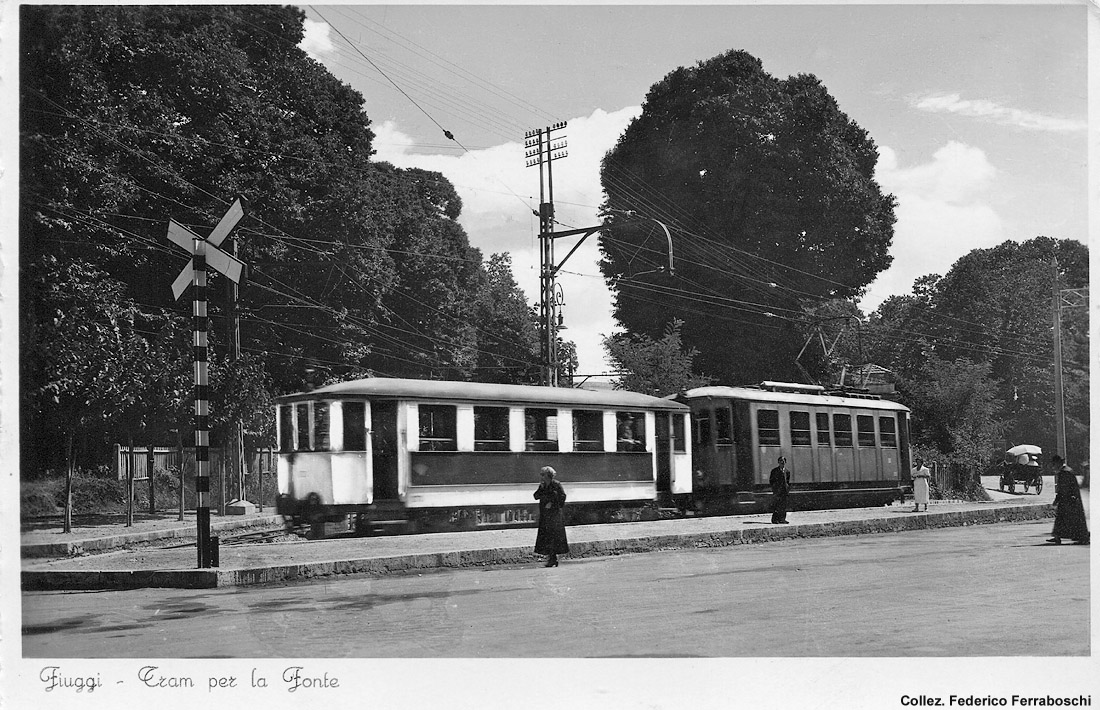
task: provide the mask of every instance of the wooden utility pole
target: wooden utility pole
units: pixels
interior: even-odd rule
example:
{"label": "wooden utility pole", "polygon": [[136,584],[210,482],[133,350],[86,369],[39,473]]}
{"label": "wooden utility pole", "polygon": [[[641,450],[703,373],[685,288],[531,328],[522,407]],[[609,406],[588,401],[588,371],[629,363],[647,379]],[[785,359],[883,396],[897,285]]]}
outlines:
{"label": "wooden utility pole", "polygon": [[[230,491],[233,500],[226,509],[230,512],[241,514],[251,511],[252,505],[246,501],[245,482],[245,466],[243,444],[243,422],[238,418],[233,424],[232,439],[230,443],[231,451],[226,470],[232,478]],[[228,315],[229,341],[231,348],[230,362],[237,362],[241,356],[240,329],[240,319],[238,307],[239,287],[238,283],[227,279]],[[231,239],[231,252],[234,257],[238,257],[238,245],[236,239]]]}
{"label": "wooden utility pole", "polygon": [[1062,357],[1062,311],[1084,306],[1088,296],[1088,288],[1074,289],[1060,289],[1060,273],[1056,257],[1052,263],[1052,306],[1054,358],[1054,382],[1056,433],[1056,444],[1059,454],[1068,461],[1066,433]]}

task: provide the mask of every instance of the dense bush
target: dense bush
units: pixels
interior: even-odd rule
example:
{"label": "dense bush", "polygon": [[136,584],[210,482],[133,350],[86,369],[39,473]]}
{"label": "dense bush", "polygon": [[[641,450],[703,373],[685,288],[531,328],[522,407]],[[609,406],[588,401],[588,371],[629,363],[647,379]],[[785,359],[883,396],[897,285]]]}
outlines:
{"label": "dense bush", "polygon": [[[125,484],[115,479],[109,468],[102,467],[94,471],[76,471],[73,478],[72,497],[74,514],[125,512],[126,497]],[[66,482],[64,474],[55,474],[46,478],[21,482],[20,496],[21,514],[26,517],[64,514],[66,499]]]}
{"label": "dense bush", "polygon": [[[53,477],[21,482],[20,489],[20,509],[23,517],[33,517],[57,514],[63,512],[64,484],[64,479]],[[59,498],[62,502],[62,507],[58,507]]]}
{"label": "dense bush", "polygon": [[991,498],[979,479],[967,478],[956,478],[950,486],[942,487],[933,479],[930,485],[930,498],[940,500],[990,501]]}

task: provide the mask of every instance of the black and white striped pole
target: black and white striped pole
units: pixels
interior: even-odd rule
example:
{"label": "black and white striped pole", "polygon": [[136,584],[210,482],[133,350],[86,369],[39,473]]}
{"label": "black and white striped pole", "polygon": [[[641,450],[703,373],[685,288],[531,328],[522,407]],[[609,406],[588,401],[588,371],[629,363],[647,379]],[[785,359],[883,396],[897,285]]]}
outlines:
{"label": "black and white striped pole", "polygon": [[195,481],[198,561],[198,568],[208,568],[212,566],[210,545],[209,470],[209,435],[208,324],[207,311],[205,241],[196,237],[193,241],[192,267],[193,271],[193,317],[192,321],[194,376],[194,436],[196,467]]}
{"label": "black and white striped pole", "polygon": [[194,420],[196,471],[195,482],[198,568],[217,566],[217,552],[211,543],[209,495],[210,489],[209,466],[209,415],[207,285],[207,265],[211,266],[234,282],[239,283],[243,270],[243,263],[218,248],[244,214],[243,202],[238,198],[205,240],[173,220],[169,222],[168,236],[176,244],[191,253],[191,263],[182,271],[173,284],[173,292],[178,301],[189,285],[193,285],[193,316],[192,320],[194,372]]}

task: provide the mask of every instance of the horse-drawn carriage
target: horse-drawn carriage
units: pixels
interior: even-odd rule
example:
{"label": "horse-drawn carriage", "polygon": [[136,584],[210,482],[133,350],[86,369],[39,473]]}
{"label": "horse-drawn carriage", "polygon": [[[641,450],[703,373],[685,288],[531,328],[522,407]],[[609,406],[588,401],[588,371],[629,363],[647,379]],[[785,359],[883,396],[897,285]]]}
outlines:
{"label": "horse-drawn carriage", "polygon": [[1039,460],[1042,451],[1038,446],[1030,445],[1019,445],[1008,450],[1001,464],[1000,483],[1000,490],[1015,493],[1017,484],[1023,484],[1024,493],[1028,493],[1031,488],[1037,496],[1041,491],[1043,486],[1042,469]]}

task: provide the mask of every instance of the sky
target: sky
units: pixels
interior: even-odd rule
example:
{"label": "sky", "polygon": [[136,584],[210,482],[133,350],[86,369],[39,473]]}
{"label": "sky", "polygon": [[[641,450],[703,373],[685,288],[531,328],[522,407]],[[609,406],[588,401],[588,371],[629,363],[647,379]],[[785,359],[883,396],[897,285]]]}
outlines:
{"label": "sky", "polygon": [[[734,48],[759,57],[766,71],[777,78],[806,73],[817,75],[850,118],[868,131],[880,152],[875,178],[897,201],[892,266],[870,285],[860,305],[868,313],[889,296],[909,293],[916,277],[945,272],[968,251],[1040,236],[1087,241],[1087,114],[1085,5],[852,5],[550,6],[372,5],[308,6],[304,49],[364,96],[364,109],[376,133],[377,160],[439,171],[455,185],[465,204],[460,220],[473,244],[485,253],[510,252],[515,276],[533,303],[538,299],[538,169],[525,167],[523,142],[526,132],[566,120],[567,157],[552,163],[557,230],[599,225],[599,162],[642,107],[648,89],[676,67],[691,66]],[[611,314],[611,296],[599,274],[597,238],[591,237],[561,268],[565,336],[577,343],[581,374],[608,373],[601,338],[620,330]],[[559,261],[576,240],[558,239]]]}

